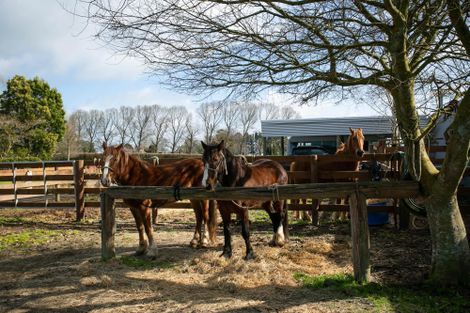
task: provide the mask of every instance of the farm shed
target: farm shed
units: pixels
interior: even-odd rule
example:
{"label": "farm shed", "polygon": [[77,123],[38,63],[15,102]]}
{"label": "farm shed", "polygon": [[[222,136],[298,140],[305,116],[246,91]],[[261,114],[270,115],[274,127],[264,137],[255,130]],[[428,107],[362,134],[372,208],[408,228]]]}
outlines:
{"label": "farm shed", "polygon": [[[296,119],[288,120],[267,120],[261,121],[261,133],[264,138],[288,137],[287,154],[290,154],[293,148],[302,145],[321,146],[329,148],[334,151],[340,143],[345,141],[350,133],[348,128],[362,128],[365,136],[365,149],[367,150],[370,143],[385,139],[391,139],[394,131],[396,127],[391,116],[368,116],[366,117],[351,117],[329,118]],[[427,121],[427,117],[421,117],[420,123],[423,127]]]}

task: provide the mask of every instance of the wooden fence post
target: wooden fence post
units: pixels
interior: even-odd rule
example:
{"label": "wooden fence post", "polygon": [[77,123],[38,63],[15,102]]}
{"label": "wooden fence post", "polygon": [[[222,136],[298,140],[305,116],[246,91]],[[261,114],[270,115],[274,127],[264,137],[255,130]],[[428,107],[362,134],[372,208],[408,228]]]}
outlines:
{"label": "wooden fence post", "polygon": [[367,209],[366,197],[357,190],[355,193],[351,194],[349,199],[350,207],[351,230],[352,242],[352,256],[355,280],[360,283],[365,283],[369,282],[370,276],[369,250],[370,246],[369,230],[368,226]]}
{"label": "wooden fence post", "polygon": [[[317,155],[313,155],[311,156],[310,157],[310,183],[314,183],[318,182],[318,157]],[[319,214],[318,207],[319,209],[320,200],[318,199],[312,199],[312,207],[311,211],[312,217],[312,224],[314,225],[318,225],[319,223]]]}
{"label": "wooden fence post", "polygon": [[85,190],[84,167],[84,160],[77,160],[74,164],[74,172],[73,170],[74,176],[75,198],[76,220],[79,221],[84,217],[85,203]]}
{"label": "wooden fence post", "polygon": [[108,196],[106,192],[102,192],[100,195],[101,201],[100,205],[101,219],[101,249],[102,259],[105,261],[115,257],[115,251],[114,238],[116,230],[114,198]]}

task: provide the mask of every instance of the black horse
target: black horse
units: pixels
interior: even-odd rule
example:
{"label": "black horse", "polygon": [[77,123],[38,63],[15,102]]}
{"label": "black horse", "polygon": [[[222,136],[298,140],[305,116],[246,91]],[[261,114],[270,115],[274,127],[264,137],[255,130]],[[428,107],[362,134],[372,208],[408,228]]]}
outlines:
{"label": "black horse", "polygon": [[[202,142],[204,151],[203,155],[204,169],[203,183],[208,190],[214,190],[217,183],[225,187],[232,187],[239,186],[248,187],[269,186],[275,189],[277,185],[283,185],[288,183],[288,175],[284,168],[277,162],[267,159],[261,159],[249,164],[244,158],[234,156],[224,145],[224,140],[217,145],[208,145]],[[219,210],[223,219],[224,233],[224,243],[223,256],[229,259],[232,255],[231,236],[229,228],[231,213],[236,213],[242,221],[242,234],[245,241],[246,249],[246,254],[245,259],[250,259],[254,258],[253,250],[250,241],[248,208],[261,206],[269,215],[272,221],[274,234],[270,244],[274,246],[283,246],[288,237],[287,211],[283,200],[274,199],[274,201],[218,201]]]}

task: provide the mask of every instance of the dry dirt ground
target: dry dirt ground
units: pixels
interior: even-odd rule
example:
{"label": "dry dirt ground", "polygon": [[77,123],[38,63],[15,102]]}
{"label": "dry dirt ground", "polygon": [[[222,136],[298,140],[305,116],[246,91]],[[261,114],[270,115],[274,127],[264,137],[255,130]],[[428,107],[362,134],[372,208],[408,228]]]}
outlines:
{"label": "dry dirt ground", "polygon": [[[252,242],[257,259],[249,261],[243,261],[244,246],[238,225],[233,225],[234,256],[229,260],[219,257],[223,240],[220,226],[218,232],[219,246],[205,249],[191,249],[188,244],[192,236],[193,214],[187,210],[160,210],[156,234],[159,253],[156,261],[131,257],[138,242],[131,215],[124,209],[118,210],[116,240],[117,258],[107,262],[100,261],[100,234],[98,210],[88,209],[86,219],[80,223],[73,222],[74,214],[72,210],[11,210],[1,209],[0,236],[44,230],[46,239],[0,248],[0,312],[238,312],[369,312],[396,311],[388,307],[379,308],[367,298],[335,292],[329,289],[311,289],[303,287],[294,277],[298,273],[316,275],[352,273],[349,224],[332,224],[316,227],[309,225],[291,225],[291,242],[284,248],[269,247],[267,242],[271,239],[270,225],[255,218],[252,224]],[[384,227],[371,227],[371,249],[372,281],[388,284],[409,284],[422,281],[429,269],[431,248],[427,229],[399,232],[389,225]]]}

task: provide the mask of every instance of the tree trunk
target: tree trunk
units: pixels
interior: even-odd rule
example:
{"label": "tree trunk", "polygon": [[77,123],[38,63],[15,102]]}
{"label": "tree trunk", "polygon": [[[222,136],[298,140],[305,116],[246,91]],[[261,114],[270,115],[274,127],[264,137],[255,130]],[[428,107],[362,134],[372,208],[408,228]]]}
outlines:
{"label": "tree trunk", "polygon": [[468,283],[468,278],[470,265],[469,260],[469,248],[464,224],[460,212],[456,195],[447,196],[442,194],[437,195],[433,194],[426,199],[425,203],[432,241],[432,259],[431,280],[440,285],[449,285],[459,283]]}
{"label": "tree trunk", "polygon": [[[440,172],[435,168],[426,151],[423,140],[417,144],[412,140],[421,136],[415,106],[413,88],[413,81],[409,79],[408,83],[402,83],[391,91],[394,101],[401,133],[405,140],[406,149],[408,156],[409,164],[414,161],[413,153],[418,153],[420,172],[419,179],[425,199],[425,206],[427,211],[432,243],[432,258],[431,281],[441,285],[447,285],[468,282],[470,267],[470,255],[466,230],[459,208],[456,195],[457,188],[467,164],[468,158],[469,136],[466,131],[466,126],[469,122],[461,124],[470,106],[466,106],[467,110],[459,110],[455,120],[459,120],[460,126],[456,131],[461,133],[453,135],[446,151],[446,157]],[[411,149],[414,144],[416,149]]]}

